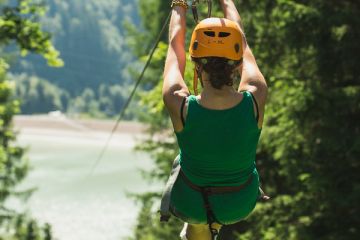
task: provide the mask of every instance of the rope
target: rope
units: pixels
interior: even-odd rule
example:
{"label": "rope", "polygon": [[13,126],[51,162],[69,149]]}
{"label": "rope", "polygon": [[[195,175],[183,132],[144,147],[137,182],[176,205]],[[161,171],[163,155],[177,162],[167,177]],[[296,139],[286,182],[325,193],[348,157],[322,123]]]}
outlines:
{"label": "rope", "polygon": [[89,176],[91,176],[98,165],[101,161],[105,153],[114,134],[123,118],[128,107],[131,102],[140,83],[143,78],[145,72],[150,64],[151,61],[154,53],[159,43],[169,21],[171,16],[172,11],[170,11],[160,32],[150,53],[146,63],[141,73],[138,78],[134,87],[129,97],[124,105],[114,126],[102,150],[97,159],[94,163],[91,169]]}

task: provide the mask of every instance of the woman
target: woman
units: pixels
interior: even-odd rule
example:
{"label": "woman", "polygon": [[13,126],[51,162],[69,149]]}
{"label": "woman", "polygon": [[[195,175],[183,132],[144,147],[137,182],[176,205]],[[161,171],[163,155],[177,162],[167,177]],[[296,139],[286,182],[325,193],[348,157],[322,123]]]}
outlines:
{"label": "woman", "polygon": [[[170,115],[180,148],[180,154],[175,163],[172,176],[173,180],[168,194],[170,211],[185,222],[184,229],[180,235],[182,239],[197,240],[215,239],[221,225],[232,224],[237,222],[249,215],[254,208],[259,195],[259,178],[255,166],[255,155],[263,121],[267,90],[266,82],[257,65],[251,50],[246,42],[240,16],[232,0],[220,0],[226,18],[213,18],[202,20],[194,30],[190,47],[190,53],[203,88],[198,96],[191,95],[184,81],[185,59],[186,0],[173,0],[172,4],[173,8],[169,32],[170,42],[164,71],[163,98]],[[240,72],[241,78],[239,89],[234,89],[233,84],[235,72]]]}

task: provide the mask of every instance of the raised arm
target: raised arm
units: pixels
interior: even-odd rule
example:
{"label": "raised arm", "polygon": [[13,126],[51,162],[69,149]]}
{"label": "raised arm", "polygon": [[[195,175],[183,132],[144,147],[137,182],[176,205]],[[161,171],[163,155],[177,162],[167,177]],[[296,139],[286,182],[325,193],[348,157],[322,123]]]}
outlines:
{"label": "raised arm", "polygon": [[180,130],[182,127],[180,115],[180,110],[183,99],[189,95],[189,91],[184,81],[184,75],[186,60],[185,42],[186,22],[186,9],[181,6],[175,6],[173,7],[169,30],[169,45],[163,77],[164,77],[163,88],[162,93],[164,102],[170,114],[175,130]]}
{"label": "raised arm", "polygon": [[[243,64],[240,69],[241,73],[241,80],[239,88],[239,91],[248,91],[252,92],[259,106],[259,128],[262,125],[265,106],[267,94],[267,85],[265,79],[260,70],[257,64],[254,56],[247,42],[244,51]],[[224,12],[225,18],[237,22],[244,34],[245,31],[241,19],[240,15],[233,1],[231,0],[220,0]]]}

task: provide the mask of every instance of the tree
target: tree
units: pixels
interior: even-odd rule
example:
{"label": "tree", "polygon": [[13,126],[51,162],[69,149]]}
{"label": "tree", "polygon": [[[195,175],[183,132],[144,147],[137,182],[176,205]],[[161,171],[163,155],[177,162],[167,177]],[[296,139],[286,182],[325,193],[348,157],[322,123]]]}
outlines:
{"label": "tree", "polygon": [[67,92],[46,80],[39,78],[35,76],[30,76],[26,74],[21,74],[17,75],[9,74],[8,78],[16,84],[15,92],[15,98],[21,99],[20,106],[21,104],[21,113],[26,114],[32,114],[47,113],[51,111],[55,111],[59,110],[65,112],[67,108],[69,101],[69,95]]}
{"label": "tree", "polygon": [[[18,192],[15,189],[16,185],[24,179],[29,169],[29,164],[24,155],[25,150],[19,147],[14,143],[16,135],[12,128],[12,121],[13,115],[19,111],[19,102],[12,97],[14,85],[7,80],[6,73],[8,66],[4,58],[0,57],[0,158],[0,238],[11,239],[50,239],[50,229],[47,225],[44,230],[36,224],[36,222],[27,216],[6,208],[5,201],[11,196],[27,197],[32,191]],[[19,48],[24,56],[28,52],[33,52],[42,55],[47,61],[50,66],[62,66],[62,60],[58,58],[59,54],[55,49],[51,43],[49,34],[42,31],[38,20],[44,9],[42,5],[30,0],[18,0],[15,5],[6,5],[7,2],[1,0],[0,5],[1,14],[0,17],[0,48],[15,43]]]}
{"label": "tree", "polygon": [[[292,0],[262,1],[244,0],[235,1],[242,15],[249,45],[252,47],[260,68],[268,81],[270,90],[263,131],[257,157],[257,164],[265,188],[273,199],[267,203],[259,203],[253,214],[241,223],[223,228],[222,239],[267,239],[305,239],[358,239],[360,235],[357,227],[360,223],[359,214],[360,190],[359,172],[360,142],[360,86],[359,77],[360,48],[356,40],[360,36],[359,21],[359,3],[350,0],[340,1],[310,0],[306,1]],[[150,124],[148,140],[142,144],[141,150],[150,152],[155,160],[156,169],[149,173],[150,177],[165,181],[170,170],[171,161],[177,153],[176,144],[167,115],[161,100],[161,75],[147,75],[147,84],[151,83],[150,91],[140,97],[150,113],[143,119]],[[151,211],[153,202],[157,202],[160,193],[145,194],[141,199],[143,203],[136,230],[137,236],[145,236],[138,239],[176,239],[180,227],[175,220],[165,227],[157,221],[156,213]],[[153,71],[161,71],[166,49],[165,42],[157,52],[157,57],[151,66]],[[169,7],[161,7],[148,1],[142,1],[142,11],[149,14],[155,7],[158,12],[167,12]],[[163,19],[153,14],[151,25],[161,25]],[[158,133],[166,136],[163,141],[152,137]],[[150,26],[145,29],[155,35],[155,28]],[[143,21],[147,21],[147,15],[143,13]],[[150,226],[144,228],[144,235],[140,234],[143,226]],[[192,79],[188,72],[185,78]],[[155,221],[148,225],[149,219]]]}

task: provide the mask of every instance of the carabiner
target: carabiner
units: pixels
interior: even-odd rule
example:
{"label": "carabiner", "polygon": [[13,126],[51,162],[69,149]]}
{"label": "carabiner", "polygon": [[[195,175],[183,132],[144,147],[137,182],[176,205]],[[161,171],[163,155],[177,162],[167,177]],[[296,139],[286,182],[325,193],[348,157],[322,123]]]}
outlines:
{"label": "carabiner", "polygon": [[[199,4],[201,0],[194,0],[193,0],[191,6],[194,19],[195,23],[198,23],[199,21],[198,13],[197,8],[197,4]],[[212,0],[202,0],[203,1],[208,3],[208,12],[207,17],[210,18],[212,13]]]}

